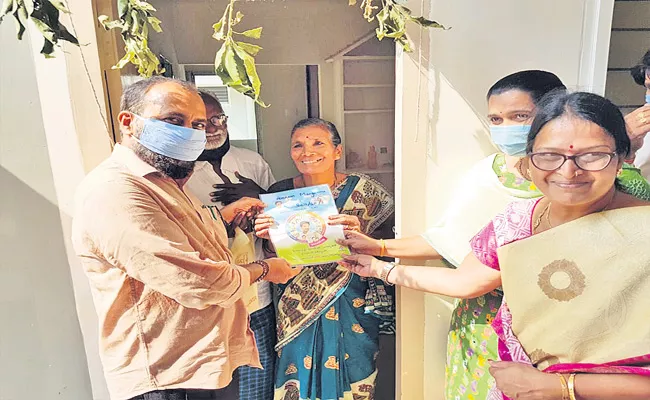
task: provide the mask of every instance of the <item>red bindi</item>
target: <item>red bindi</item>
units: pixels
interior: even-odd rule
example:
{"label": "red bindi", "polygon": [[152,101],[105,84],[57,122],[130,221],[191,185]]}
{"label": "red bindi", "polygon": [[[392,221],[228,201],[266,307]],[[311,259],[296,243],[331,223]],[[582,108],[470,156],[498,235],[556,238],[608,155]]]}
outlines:
{"label": "red bindi", "polygon": [[573,145],[570,145],[569,148],[570,149],[572,150],[573,149]]}

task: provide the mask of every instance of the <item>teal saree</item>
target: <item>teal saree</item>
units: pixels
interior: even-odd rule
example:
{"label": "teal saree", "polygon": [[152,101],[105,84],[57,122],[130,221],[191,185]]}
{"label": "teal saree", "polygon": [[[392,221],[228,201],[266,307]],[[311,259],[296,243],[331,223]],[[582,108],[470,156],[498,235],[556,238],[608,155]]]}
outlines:
{"label": "teal saree", "polygon": [[[381,327],[394,321],[392,296],[388,294],[382,282],[357,276],[336,264],[327,264],[306,268],[288,284],[280,286],[282,293],[277,307],[278,357],[274,399],[279,400],[319,399],[326,400],[339,399],[362,400],[374,398],[375,381],[377,373],[376,362],[379,352],[378,339]],[[387,223],[391,225],[394,208],[393,196],[381,185],[367,176],[353,174],[332,191],[340,213],[356,215],[361,222],[361,231],[374,236]]]}

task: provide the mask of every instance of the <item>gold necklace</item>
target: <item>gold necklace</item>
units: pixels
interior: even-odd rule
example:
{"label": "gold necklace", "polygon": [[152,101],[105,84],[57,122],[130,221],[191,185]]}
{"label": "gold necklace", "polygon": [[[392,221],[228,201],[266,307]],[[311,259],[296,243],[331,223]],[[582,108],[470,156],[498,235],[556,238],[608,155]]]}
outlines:
{"label": "gold necklace", "polygon": [[[548,204],[540,214],[535,221],[535,222],[533,225],[533,231],[536,231],[541,223],[542,219],[546,213],[547,214],[550,210],[550,203],[551,205],[550,201]],[[547,221],[548,223],[548,218]]]}
{"label": "gold necklace", "polygon": [[[541,223],[543,217],[546,216],[545,220],[550,230],[553,226],[550,220],[551,208],[551,201],[545,208],[540,214],[533,225],[533,229],[535,232]],[[604,212],[613,202],[616,196],[617,192],[616,189],[611,198],[606,205],[599,210],[594,213]]]}

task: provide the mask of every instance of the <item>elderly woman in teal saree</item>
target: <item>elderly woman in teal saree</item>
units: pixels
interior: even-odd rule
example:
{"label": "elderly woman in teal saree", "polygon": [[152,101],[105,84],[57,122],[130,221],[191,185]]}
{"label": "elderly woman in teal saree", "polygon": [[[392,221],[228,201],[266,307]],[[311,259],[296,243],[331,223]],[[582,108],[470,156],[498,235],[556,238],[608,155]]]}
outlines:
{"label": "elderly woman in teal saree", "polygon": [[[281,293],[277,308],[278,355],[275,399],[373,399],[377,370],[378,345],[380,330],[390,331],[394,319],[392,298],[381,281],[358,277],[336,263],[308,267],[286,285],[279,287]],[[367,176],[357,174],[343,175],[335,172],[334,163],[340,151],[340,137],[331,123],[316,119],[298,122],[292,133],[292,158],[302,175],[276,183],[268,191],[275,192],[324,183],[329,183],[340,214],[331,221],[376,237],[388,237],[392,235],[394,204],[392,195],[378,182]],[[261,215],[256,221],[256,235],[266,237],[271,222],[269,216]]]}

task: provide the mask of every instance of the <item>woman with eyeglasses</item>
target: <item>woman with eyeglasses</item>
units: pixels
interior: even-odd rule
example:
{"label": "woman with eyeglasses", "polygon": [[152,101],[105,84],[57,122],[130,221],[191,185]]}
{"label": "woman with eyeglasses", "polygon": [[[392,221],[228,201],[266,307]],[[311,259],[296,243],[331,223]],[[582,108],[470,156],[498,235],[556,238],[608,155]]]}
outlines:
{"label": "woman with eyeglasses", "polygon": [[[531,123],[537,110],[537,104],[544,95],[554,90],[562,90],[566,88],[557,76],[547,71],[527,70],[511,74],[497,81],[487,92],[488,112],[491,138],[500,151],[477,163],[458,182],[458,186],[452,192],[451,201],[442,218],[436,225],[420,236],[382,241],[373,239],[359,233],[347,232],[348,239],[344,243],[360,254],[406,258],[442,259],[457,268],[471,250],[469,241],[494,215],[503,210],[508,203],[520,199],[539,198],[542,194],[531,181],[523,177],[520,171]],[[502,291],[498,289],[473,299],[458,299],[452,312],[448,337],[445,390],[447,399],[484,399],[494,382],[488,371],[487,359],[497,359],[497,340],[490,325],[501,305]],[[637,170],[625,164],[619,180],[623,190],[650,200],[650,187]]]}
{"label": "woman with eyeglasses", "polygon": [[503,303],[492,325],[499,338],[499,361],[489,363],[498,390],[492,390],[487,399],[600,399],[650,399],[650,326],[646,321],[650,304],[650,203],[623,192],[617,178],[630,147],[623,116],[611,102],[595,94],[555,92],[546,96],[540,103],[529,133],[522,170],[543,194],[541,198],[512,202],[471,240],[472,251],[457,269],[390,265],[367,255],[348,256],[341,264],[361,276],[380,277],[391,283],[429,292],[462,298],[477,297],[502,286],[505,295]]}

